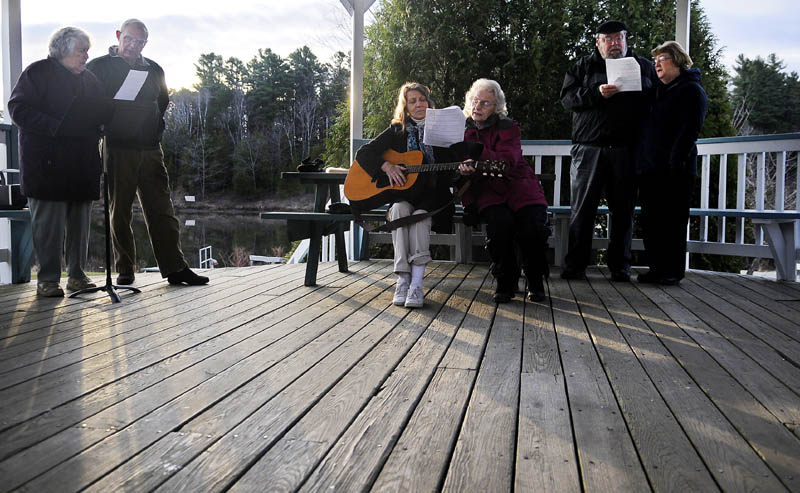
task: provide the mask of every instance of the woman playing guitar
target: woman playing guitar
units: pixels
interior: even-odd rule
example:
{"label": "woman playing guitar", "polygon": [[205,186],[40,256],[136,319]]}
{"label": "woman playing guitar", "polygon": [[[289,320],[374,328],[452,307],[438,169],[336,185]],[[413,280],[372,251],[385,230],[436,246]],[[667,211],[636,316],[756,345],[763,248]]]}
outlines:
{"label": "woman playing guitar", "polygon": [[[392,230],[394,253],[394,272],[398,275],[393,304],[413,308],[422,307],[424,295],[422,283],[426,264],[431,260],[429,248],[431,230],[450,233],[453,210],[451,189],[453,174],[435,173],[423,173],[417,177],[415,186],[404,196],[396,198],[387,212],[391,221],[414,214],[423,214],[451,204],[432,217]],[[360,148],[355,157],[357,162],[379,187],[403,187],[408,179],[403,163],[392,163],[383,157],[389,150],[401,153],[417,150],[423,154],[422,162],[429,164],[454,160],[453,152],[445,148],[433,147],[423,144],[426,109],[434,107],[429,88],[419,83],[409,82],[400,87],[397,103],[391,125],[375,139]]]}

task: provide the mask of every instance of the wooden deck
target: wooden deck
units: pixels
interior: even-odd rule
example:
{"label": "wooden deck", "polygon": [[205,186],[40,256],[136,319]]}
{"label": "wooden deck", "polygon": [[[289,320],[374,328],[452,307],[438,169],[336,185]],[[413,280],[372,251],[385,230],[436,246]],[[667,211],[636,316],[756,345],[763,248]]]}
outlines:
{"label": "wooden deck", "polygon": [[498,307],[491,302],[493,283],[485,265],[434,263],[426,275],[426,307],[414,311],[391,305],[394,281],[389,261],[351,263],[351,273],[339,274],[335,263],[320,264],[319,287],[303,287],[304,264],[213,270],[210,286],[175,288],[151,273],[136,277],[142,294],[121,293],[124,302],[112,306],[104,293],[77,299],[36,299],[34,284],[0,287],[0,491],[91,491],[468,491],[800,491],[800,285],[732,275],[692,272],[679,288],[608,282],[603,270],[590,271],[590,281],[549,280],[551,300],[541,305],[516,301]]}

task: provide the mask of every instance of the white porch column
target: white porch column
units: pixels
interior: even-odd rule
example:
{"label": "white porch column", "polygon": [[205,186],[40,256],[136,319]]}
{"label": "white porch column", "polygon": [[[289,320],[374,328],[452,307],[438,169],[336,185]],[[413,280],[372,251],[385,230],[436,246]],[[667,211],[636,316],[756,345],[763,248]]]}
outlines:
{"label": "white porch column", "polygon": [[2,0],[2,35],[3,111],[3,123],[12,123],[8,112],[7,103],[13,88],[22,70],[21,53],[21,27],[20,0]]}
{"label": "white porch column", "polygon": [[339,0],[353,18],[353,44],[351,58],[351,81],[350,96],[351,100],[350,115],[350,163],[354,160],[355,149],[352,140],[363,138],[363,84],[364,62],[364,14],[376,0]]}
{"label": "white porch column", "polygon": [[[11,120],[7,106],[12,90],[18,79],[22,69],[21,44],[21,27],[20,0],[2,0],[2,38],[0,44],[2,44],[2,79],[3,91],[2,122],[10,124]],[[9,219],[0,219],[0,249],[11,249],[11,228]],[[10,262],[0,262],[0,284],[6,284],[11,282],[12,274]],[[17,167],[17,164],[6,163],[6,152],[4,148],[0,154],[0,168]]]}
{"label": "white porch column", "polygon": [[690,28],[690,4],[691,0],[676,0],[676,24],[675,39],[689,54]]}

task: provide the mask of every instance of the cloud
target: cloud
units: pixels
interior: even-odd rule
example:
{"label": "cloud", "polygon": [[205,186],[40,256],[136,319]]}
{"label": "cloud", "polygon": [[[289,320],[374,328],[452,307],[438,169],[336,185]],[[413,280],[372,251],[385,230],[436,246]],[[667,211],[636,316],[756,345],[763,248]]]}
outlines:
{"label": "cloud", "polygon": [[164,67],[169,87],[191,87],[196,81],[194,65],[202,53],[213,52],[227,58],[236,57],[246,62],[256,55],[258,49],[268,48],[283,57],[306,44],[322,62],[328,62],[336,50],[349,51],[351,43],[349,39],[349,17],[338,0],[251,1],[243,0],[228,2],[222,10],[217,0],[168,1],[140,0],[135,9],[114,7],[107,3],[94,0],[82,2],[82,8],[77,10],[63,3],[41,0],[26,0],[22,7],[23,35],[23,66],[45,57],[50,33],[65,25],[76,25],[87,31],[92,39],[91,57],[105,55],[109,46],[116,44],[115,31],[124,19],[135,16],[148,24],[149,41],[143,53]]}

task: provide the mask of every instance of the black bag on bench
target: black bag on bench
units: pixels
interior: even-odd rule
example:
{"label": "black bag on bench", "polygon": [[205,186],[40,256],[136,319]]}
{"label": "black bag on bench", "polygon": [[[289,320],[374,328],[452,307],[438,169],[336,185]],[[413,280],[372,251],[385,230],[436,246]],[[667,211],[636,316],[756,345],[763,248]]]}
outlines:
{"label": "black bag on bench", "polygon": [[21,189],[19,184],[7,184],[6,173],[12,172],[16,173],[18,170],[5,169],[7,170],[0,170],[0,210],[16,210],[23,209],[27,204],[27,198],[21,194]]}

